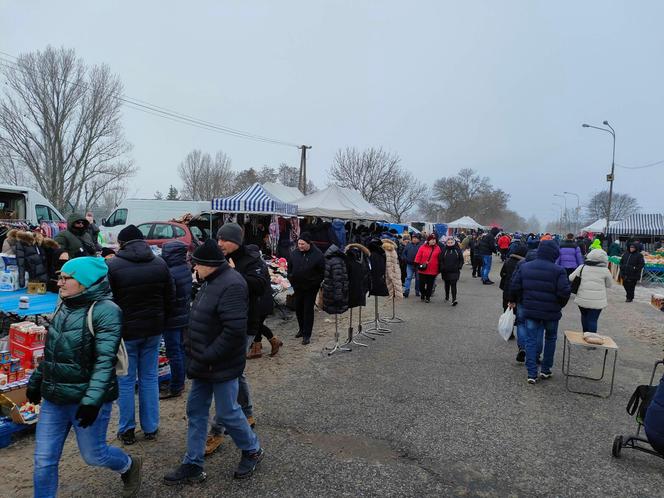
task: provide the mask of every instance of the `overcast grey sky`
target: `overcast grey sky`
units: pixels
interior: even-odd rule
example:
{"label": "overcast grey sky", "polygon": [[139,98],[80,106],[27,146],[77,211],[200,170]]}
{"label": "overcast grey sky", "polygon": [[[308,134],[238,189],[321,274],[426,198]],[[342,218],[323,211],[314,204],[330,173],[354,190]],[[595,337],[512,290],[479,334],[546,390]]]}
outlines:
{"label": "overcast grey sky", "polygon": [[[107,63],[121,77],[127,95],[227,126],[278,139],[311,145],[308,174],[319,185],[324,185],[336,149],[347,146],[380,146],[400,154],[406,167],[428,183],[468,166],[491,178],[494,184],[511,194],[510,206],[525,217],[534,214],[543,221],[557,217],[553,194],[571,190],[585,198],[607,186],[604,175],[610,170],[611,136],[581,127],[582,121],[598,125],[607,118],[617,131],[616,163],[637,166],[664,159],[664,65],[664,1],[544,1],[528,0],[442,1],[295,1],[279,0],[170,2],[166,1],[0,1],[0,50],[15,55],[52,45],[73,48],[89,64]],[[224,150],[232,159],[235,169],[281,163],[299,165],[299,150],[249,141],[193,128],[126,108],[124,112],[125,132],[134,147],[133,156],[140,171],[133,184],[142,197],[178,184],[177,165],[191,149]],[[645,212],[663,212],[664,165],[640,170],[616,169],[615,190],[636,196]]]}

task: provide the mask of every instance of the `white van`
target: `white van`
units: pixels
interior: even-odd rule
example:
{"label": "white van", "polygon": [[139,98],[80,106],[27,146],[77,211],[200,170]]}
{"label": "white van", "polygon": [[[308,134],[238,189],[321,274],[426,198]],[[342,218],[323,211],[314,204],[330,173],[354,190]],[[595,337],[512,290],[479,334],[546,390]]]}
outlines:
{"label": "white van", "polygon": [[196,214],[204,210],[209,210],[211,206],[211,201],[188,201],[145,199],[127,199],[121,203],[107,218],[103,219],[100,229],[104,244],[116,244],[118,234],[122,229],[131,224],[136,225],[143,223],[155,221],[166,221],[183,216],[188,213]]}
{"label": "white van", "polygon": [[0,184],[0,219],[5,220],[25,220],[32,224],[38,224],[42,221],[52,221],[54,222],[65,221],[64,217],[46,198],[36,191],[28,187]]}

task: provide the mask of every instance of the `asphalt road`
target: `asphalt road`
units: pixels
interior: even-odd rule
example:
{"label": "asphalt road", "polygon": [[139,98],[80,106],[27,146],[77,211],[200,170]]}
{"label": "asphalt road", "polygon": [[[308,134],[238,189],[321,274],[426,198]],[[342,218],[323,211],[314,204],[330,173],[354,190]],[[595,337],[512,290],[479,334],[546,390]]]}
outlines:
{"label": "asphalt road", "polygon": [[[606,400],[566,392],[560,369],[562,354],[562,330],[580,328],[578,309],[570,302],[561,323],[553,379],[531,386],[526,383],[525,368],[515,362],[516,344],[503,342],[495,330],[501,307],[500,290],[496,286],[483,286],[463,268],[458,308],[442,303],[442,284],[429,305],[413,297],[400,304],[398,312],[407,322],[391,326],[393,333],[370,342],[370,347],[328,358],[318,354],[325,340],[320,339],[308,350],[290,336],[280,357],[250,361],[248,370],[254,393],[259,436],[268,454],[255,475],[247,482],[235,482],[231,476],[240,454],[229,441],[207,461],[208,481],[198,486],[164,487],[160,477],[181,458],[185,440],[184,400],[170,400],[163,405],[160,439],[154,443],[142,442],[129,451],[143,454],[146,461],[143,496],[285,496],[310,497],[335,496],[664,496],[664,460],[626,449],[621,459],[611,458],[611,446],[614,435],[633,432],[636,424],[625,412],[625,404],[637,384],[647,382],[655,359],[663,357],[664,315],[645,302],[625,303],[621,287],[611,292],[610,306],[600,317],[600,331],[612,336],[620,346],[614,395]],[[120,488],[117,476],[107,471],[83,466],[70,436],[61,467],[61,496],[117,496]],[[0,453],[0,469],[21,471],[26,479],[11,477],[15,496],[29,496],[32,442],[29,437]],[[331,326],[321,313],[317,318],[317,333],[329,337]],[[580,366],[602,360],[589,353],[572,357]],[[292,323],[285,323],[278,333],[294,333]],[[588,383],[577,386],[600,389],[608,386]]]}

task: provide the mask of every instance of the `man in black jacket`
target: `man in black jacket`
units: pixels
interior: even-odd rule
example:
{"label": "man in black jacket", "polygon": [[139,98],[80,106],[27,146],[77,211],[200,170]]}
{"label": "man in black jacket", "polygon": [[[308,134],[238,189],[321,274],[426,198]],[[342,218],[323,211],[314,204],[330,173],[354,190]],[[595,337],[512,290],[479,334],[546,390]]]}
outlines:
{"label": "man in black jacket", "polygon": [[138,377],[139,410],[141,427],[147,440],[156,439],[159,423],[158,355],[161,338],[167,318],[175,304],[175,288],[170,272],[164,260],[155,256],[142,234],[134,225],[130,225],[118,233],[120,249],[115,257],[108,261],[109,271],[108,276],[115,302],[123,311],[123,325],[122,334],[127,350],[129,362],[128,375],[119,377],[120,394],[118,402],[120,414],[118,437],[127,445],[135,444],[135,384]]}
{"label": "man in black jacket", "polygon": [[242,450],[242,459],[233,477],[240,479],[249,477],[265,455],[238,402],[238,379],[244,370],[246,358],[247,313],[248,291],[246,280],[229,265],[214,240],[209,239],[194,251],[192,258],[198,277],[203,283],[197,294],[191,309],[189,325],[185,338],[185,348],[188,359],[187,374],[192,381],[187,404],[188,431],[187,440],[187,451],[181,465],[164,477],[166,485],[201,482],[207,477],[203,469],[209,410],[214,396],[216,414],[237,446]]}
{"label": "man in black jacket", "polygon": [[478,252],[482,259],[483,263],[481,276],[483,284],[488,285],[495,283],[489,279],[489,276],[492,264],[492,255],[497,252],[496,240],[495,238],[499,230],[495,226],[491,231],[483,236],[480,240],[478,246]]}
{"label": "man in black jacket", "polygon": [[626,292],[626,302],[632,302],[634,298],[635,288],[642,275],[642,271],[645,265],[645,261],[641,252],[641,245],[637,242],[629,242],[627,250],[623,255],[620,262],[620,275],[623,280],[623,286]]}
{"label": "man in black jacket", "polygon": [[[253,343],[261,322],[261,315],[258,309],[259,300],[268,289],[270,284],[264,272],[260,254],[256,251],[249,250],[243,243],[243,229],[238,223],[225,223],[217,232],[218,245],[225,257],[230,267],[235,269],[245,279],[248,290],[248,316],[246,340],[246,352]],[[250,425],[254,428],[255,422],[253,415],[253,408],[248,381],[243,373],[239,378],[239,392],[238,401]],[[210,454],[216,450],[223,441],[224,428],[220,420],[216,420],[212,425],[206,444],[206,455]]]}
{"label": "man in black jacket", "polygon": [[297,249],[292,252],[288,261],[288,278],[293,288],[294,292],[296,311],[299,329],[296,337],[302,337],[302,344],[306,345],[310,343],[314,319],[314,307],[317,294],[324,276],[325,262],[323,254],[316,246],[311,243],[311,237],[307,232],[303,232],[297,240]]}

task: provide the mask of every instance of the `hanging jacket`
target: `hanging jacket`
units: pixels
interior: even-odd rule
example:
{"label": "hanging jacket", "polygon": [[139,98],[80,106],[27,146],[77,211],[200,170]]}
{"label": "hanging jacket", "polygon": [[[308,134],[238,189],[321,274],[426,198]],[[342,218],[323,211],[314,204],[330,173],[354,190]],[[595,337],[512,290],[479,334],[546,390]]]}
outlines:
{"label": "hanging jacket", "polygon": [[[94,256],[96,253],[96,245],[87,229],[88,223],[84,216],[74,213],[67,218],[67,230],[61,232],[56,235],[55,240],[61,248],[68,252],[70,259],[81,256]],[[84,221],[87,228],[78,229],[73,226],[76,221]]]}
{"label": "hanging jacket", "polygon": [[441,253],[440,247],[438,244],[431,246],[426,243],[419,248],[415,261],[416,265],[427,263],[427,268],[424,270],[418,270],[420,274],[431,275],[437,275],[439,272],[439,257]]}
{"label": "hanging jacket", "polygon": [[581,275],[581,283],[575,298],[575,304],[583,308],[596,309],[603,309],[608,305],[607,296],[607,288],[611,287],[613,280],[611,272],[608,269],[608,256],[602,249],[594,249],[588,253],[585,264],[579,267],[568,277],[571,282],[579,275]]}
{"label": "hanging jacket", "polygon": [[566,269],[575,269],[584,263],[584,259],[581,250],[575,241],[571,240],[563,240],[560,244],[560,254],[555,263]]}
{"label": "hanging jacket", "polygon": [[179,241],[173,241],[163,245],[161,255],[167,265],[175,287],[175,300],[172,311],[165,324],[165,329],[177,329],[186,327],[188,325],[193,282],[191,269],[186,261],[188,249],[186,244]]}
{"label": "hanging jacket", "polygon": [[349,282],[346,261],[346,256],[337,246],[333,244],[328,249],[325,254],[325,269],[322,287],[323,311],[330,314],[341,314],[348,310],[348,304]]}
{"label": "hanging jacket", "polygon": [[371,278],[370,295],[375,296],[388,296],[389,292],[386,281],[386,256],[380,239],[373,238],[369,242],[367,247],[370,252],[370,272]]}
{"label": "hanging jacket", "polygon": [[256,246],[252,245],[242,246],[238,248],[235,252],[231,253],[226,256],[227,260],[232,260],[236,271],[244,277],[247,283],[249,296],[248,307],[248,311],[247,334],[253,336],[257,335],[261,317],[258,311],[258,306],[261,299],[264,294],[269,291],[270,282],[269,275],[264,272],[264,263]]}
{"label": "hanging jacket", "polygon": [[244,371],[246,359],[247,313],[248,292],[246,280],[225,262],[204,280],[191,307],[189,326],[184,335],[185,352],[187,357],[186,368],[189,379],[198,379],[210,382],[224,382],[238,378]]}
{"label": "hanging jacket", "polygon": [[323,278],[325,266],[324,254],[312,243],[308,251],[303,252],[296,248],[290,255],[288,259],[288,279],[295,291],[302,290],[302,291],[315,290],[319,288]]}
{"label": "hanging jacket", "polygon": [[334,219],[330,226],[331,231],[333,236],[332,240],[338,248],[341,247],[345,247],[347,242],[346,235],[345,225],[343,221],[338,219]]}
{"label": "hanging jacket", "polygon": [[439,267],[443,280],[450,281],[457,281],[460,277],[460,272],[464,262],[463,253],[457,243],[454,246],[450,247],[444,245],[438,259],[439,259]]}
{"label": "hanging jacket", "polygon": [[622,255],[620,263],[620,276],[626,280],[640,281],[642,270],[646,264],[643,256],[636,245],[637,249],[635,252],[630,252],[629,249]]}
{"label": "hanging jacket", "polygon": [[403,299],[403,290],[397,243],[389,239],[382,239],[382,247],[385,251],[386,263],[386,283],[388,290],[388,295],[398,300]]}
{"label": "hanging jacket", "polygon": [[524,318],[548,321],[558,321],[562,317],[561,310],[567,303],[571,289],[567,274],[563,268],[555,264],[555,260],[559,257],[559,248],[553,240],[541,242],[537,251],[536,260],[525,262],[520,264],[514,274],[510,286],[510,293],[515,296],[514,301],[520,303],[520,309]]}
{"label": "hanging jacket", "polygon": [[47,283],[52,272],[51,266],[53,251],[59,248],[58,244],[54,240],[44,237],[39,233],[16,230],[9,230],[6,241],[13,247],[14,252],[18,269],[19,286],[22,288],[26,286],[25,277],[27,271],[30,280],[37,282]]}
{"label": "hanging jacket", "polygon": [[364,245],[352,243],[348,245],[345,250],[347,258],[346,259],[349,284],[348,307],[353,308],[359,306],[366,306],[366,297],[370,287],[370,279],[369,260],[370,252]]}
{"label": "hanging jacket", "polygon": [[[28,389],[34,393],[39,392],[43,398],[57,405],[76,404],[100,406],[104,403],[114,401],[118,396],[118,388],[115,370],[116,358],[121,338],[122,326],[122,313],[119,307],[113,302],[108,280],[104,278],[78,295],[63,299],[62,305],[52,319],[46,338],[43,360],[30,378]],[[92,321],[94,329],[94,337],[87,328],[87,316],[89,307],[96,302],[93,310]]]}
{"label": "hanging jacket", "polygon": [[109,271],[108,276],[115,302],[119,305],[123,312],[123,340],[129,340],[140,339],[158,335],[163,332],[167,317],[172,311],[175,298],[175,289],[170,272],[164,260],[154,255],[148,244],[143,240],[133,240],[126,243],[118,252],[116,256],[108,261]]}

